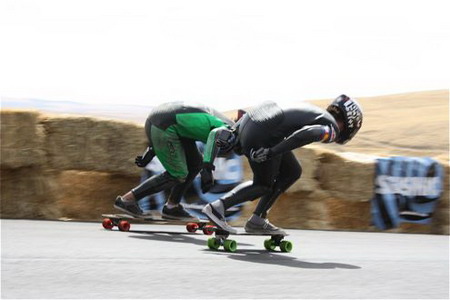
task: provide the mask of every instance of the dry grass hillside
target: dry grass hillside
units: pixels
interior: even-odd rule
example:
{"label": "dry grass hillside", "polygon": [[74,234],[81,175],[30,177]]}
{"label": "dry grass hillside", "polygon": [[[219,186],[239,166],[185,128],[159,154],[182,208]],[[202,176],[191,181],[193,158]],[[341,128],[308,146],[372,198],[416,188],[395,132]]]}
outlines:
{"label": "dry grass hillside", "polygon": [[[336,146],[332,148],[338,150],[380,155],[430,156],[448,162],[449,154],[449,90],[439,90],[375,97],[357,98],[364,110],[364,119],[362,129],[352,141],[343,147]],[[326,107],[330,100],[310,101],[320,107]]]}
{"label": "dry grass hillside", "polygon": [[[392,155],[419,156],[428,156],[436,158],[447,163],[449,159],[449,90],[437,90],[372,97],[360,97],[354,95],[362,106],[364,111],[363,127],[356,137],[346,145],[342,146],[333,144],[329,145],[321,144],[316,144],[312,147],[320,147],[339,152],[354,152],[366,154],[383,156]],[[307,101],[325,109],[332,99],[324,99],[322,100],[311,100]],[[234,116],[237,112],[228,112],[228,116]]]}

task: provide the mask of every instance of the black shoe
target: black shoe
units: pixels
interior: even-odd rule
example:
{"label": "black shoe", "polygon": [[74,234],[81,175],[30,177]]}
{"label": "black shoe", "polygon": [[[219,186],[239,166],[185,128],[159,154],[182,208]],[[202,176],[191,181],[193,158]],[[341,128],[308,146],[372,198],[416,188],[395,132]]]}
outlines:
{"label": "black shoe", "polygon": [[226,221],[224,214],[225,213],[223,203],[219,200],[217,200],[207,205],[203,208],[202,213],[206,215],[214,224],[223,230],[235,234],[237,233],[237,230],[228,224]]}
{"label": "black shoe", "polygon": [[118,196],[115,201],[114,206],[115,208],[120,210],[126,213],[136,217],[141,217],[143,213],[143,212],[137,204],[133,201],[124,201],[122,197]]}
{"label": "black shoe", "polygon": [[286,232],[272,224],[266,219],[265,219],[263,224],[258,224],[254,223],[249,220],[247,222],[244,227],[246,232],[248,233],[255,234],[273,234],[286,235]]}
{"label": "black shoe", "polygon": [[199,219],[191,215],[185,210],[181,204],[168,209],[167,205],[165,205],[162,210],[162,217],[166,219],[176,220],[187,221],[191,221],[196,222],[194,221],[199,221]]}

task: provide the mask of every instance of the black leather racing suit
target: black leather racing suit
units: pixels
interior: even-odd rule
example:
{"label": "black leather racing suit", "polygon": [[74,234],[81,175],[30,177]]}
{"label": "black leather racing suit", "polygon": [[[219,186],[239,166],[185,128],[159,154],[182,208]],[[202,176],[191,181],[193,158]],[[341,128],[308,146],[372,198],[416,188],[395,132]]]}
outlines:
{"label": "black leather racing suit", "polygon": [[[239,141],[242,153],[247,156],[254,175],[253,180],[243,183],[221,198],[225,209],[241,203],[261,197],[254,213],[259,216],[265,218],[268,211],[280,194],[293,184],[302,175],[302,168],[292,152],[292,150],[314,142],[333,142],[339,133],[338,125],[332,115],[325,110],[309,104],[303,103],[295,107],[282,107],[273,102],[266,102],[262,104],[252,108],[244,115],[237,125]],[[255,162],[250,159],[251,150],[262,148],[270,148],[271,155],[269,159],[261,163]]]}

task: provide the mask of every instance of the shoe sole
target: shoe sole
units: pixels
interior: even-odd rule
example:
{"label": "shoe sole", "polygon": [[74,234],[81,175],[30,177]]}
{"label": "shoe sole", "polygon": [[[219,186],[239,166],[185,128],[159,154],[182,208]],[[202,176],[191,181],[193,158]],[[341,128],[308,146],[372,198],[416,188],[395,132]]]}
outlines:
{"label": "shoe sole", "polygon": [[256,234],[279,235],[288,235],[284,231],[279,229],[276,231],[264,231],[264,229],[250,229],[245,226],[244,225],[244,229],[246,233],[251,234]]}
{"label": "shoe sole", "polygon": [[134,217],[142,217],[142,215],[136,214],[129,211],[121,207],[114,204],[114,208],[115,208],[122,211],[122,212],[126,212],[125,213]]}
{"label": "shoe sole", "polygon": [[250,231],[246,230],[244,231],[248,234],[263,235],[281,235],[285,236],[287,235],[286,233],[282,231],[275,232],[271,231],[273,232],[254,231]]}
{"label": "shoe sole", "polygon": [[199,219],[194,217],[188,218],[180,218],[169,215],[162,213],[161,216],[164,219],[177,221],[190,222],[200,222],[200,220]]}
{"label": "shoe sole", "polygon": [[237,234],[237,230],[224,223],[219,219],[217,218],[213,212],[211,205],[206,205],[202,211],[215,225],[223,230],[233,234]]}

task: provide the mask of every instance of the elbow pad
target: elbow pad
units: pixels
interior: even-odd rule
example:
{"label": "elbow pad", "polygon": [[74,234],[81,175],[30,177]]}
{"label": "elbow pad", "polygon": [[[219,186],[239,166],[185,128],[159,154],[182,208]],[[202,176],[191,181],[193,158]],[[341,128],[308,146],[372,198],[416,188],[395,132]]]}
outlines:
{"label": "elbow pad", "polygon": [[221,129],[217,132],[216,139],[216,145],[217,145],[219,149],[219,153],[222,154],[228,153],[234,146],[236,142],[236,137],[233,131],[223,128],[225,129]]}

